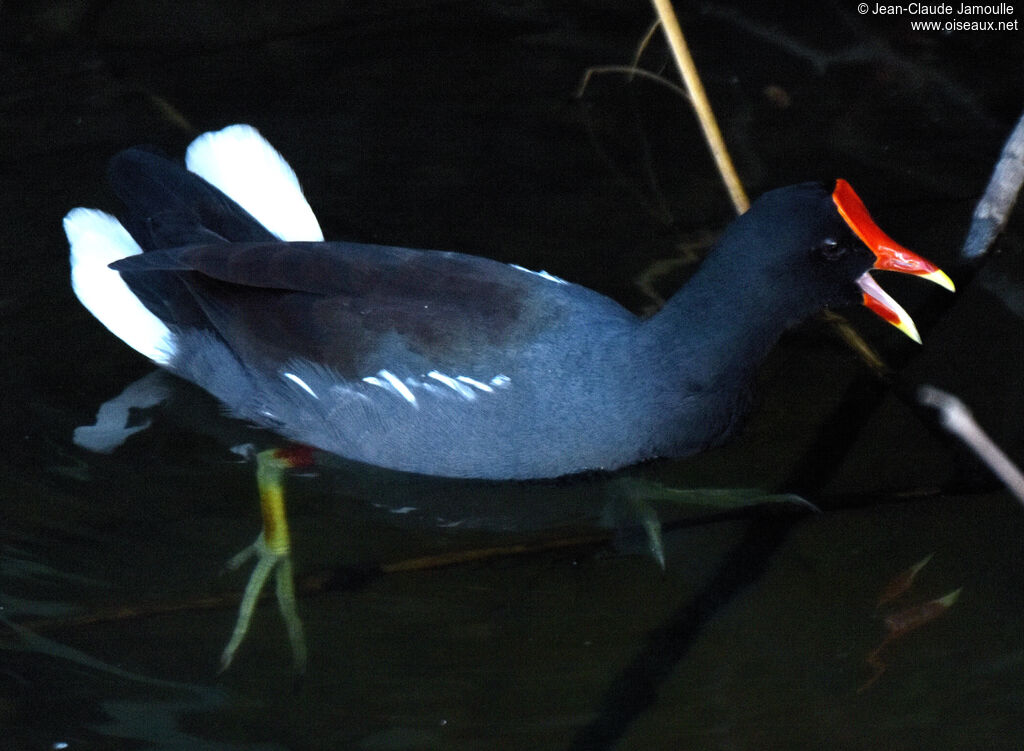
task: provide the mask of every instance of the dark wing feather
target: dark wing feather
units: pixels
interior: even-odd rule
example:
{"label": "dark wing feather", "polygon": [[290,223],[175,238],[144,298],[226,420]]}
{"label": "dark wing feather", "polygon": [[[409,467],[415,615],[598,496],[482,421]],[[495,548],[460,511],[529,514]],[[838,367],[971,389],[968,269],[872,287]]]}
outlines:
{"label": "dark wing feather", "polygon": [[148,307],[154,291],[158,295],[164,279],[169,284],[185,284],[212,327],[246,363],[278,367],[297,357],[330,367],[343,377],[354,378],[401,366],[418,371],[437,367],[464,373],[479,361],[506,362],[542,328],[553,324],[562,309],[555,291],[564,287],[496,261],[461,254],[349,243],[272,242],[219,244],[154,251],[124,259],[113,265]]}

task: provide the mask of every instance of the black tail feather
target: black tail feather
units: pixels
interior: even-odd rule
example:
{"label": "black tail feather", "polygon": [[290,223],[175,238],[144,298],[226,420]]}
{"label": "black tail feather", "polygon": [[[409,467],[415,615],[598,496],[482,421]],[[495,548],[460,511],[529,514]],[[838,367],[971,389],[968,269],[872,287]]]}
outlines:
{"label": "black tail feather", "polygon": [[144,251],[165,248],[221,242],[268,241],[277,239],[241,206],[211,184],[187,170],[180,164],[158,154],[139,148],[122,151],[110,161],[108,179],[115,193],[128,208],[123,224]]}
{"label": "black tail feather", "polygon": [[[144,251],[242,241],[272,241],[278,239],[243,208],[221,191],[177,162],[143,148],[133,148],[121,152],[110,161],[108,179],[115,193],[127,207],[122,224]],[[119,269],[124,281],[149,310],[173,328],[183,327],[212,330],[212,326],[189,288],[194,272],[165,269],[158,271]]]}

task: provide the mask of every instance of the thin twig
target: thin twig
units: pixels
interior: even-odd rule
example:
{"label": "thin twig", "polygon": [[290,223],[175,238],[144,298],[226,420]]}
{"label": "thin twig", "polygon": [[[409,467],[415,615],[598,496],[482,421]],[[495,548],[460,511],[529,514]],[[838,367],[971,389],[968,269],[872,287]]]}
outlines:
{"label": "thin twig", "polygon": [[938,410],[940,422],[944,428],[962,440],[989,468],[1006,486],[1019,501],[1024,505],[1024,474],[992,440],[974,419],[968,408],[955,396],[929,385],[923,385],[918,392],[920,403]]}
{"label": "thin twig", "polygon": [[638,46],[634,55],[632,66],[638,68],[642,57],[661,24],[660,19],[656,19],[651,24]]}
{"label": "thin twig", "polygon": [[827,309],[821,315],[822,319],[829,324],[845,343],[880,380],[887,381],[893,377],[893,370],[870,344],[860,335],[843,315]]}
{"label": "thin twig", "polygon": [[986,253],[997,236],[1006,225],[1024,180],[1024,115],[1022,115],[1003,148],[984,195],[976,206],[970,228],[961,251],[961,258],[973,262]]}
{"label": "thin twig", "polygon": [[666,34],[680,73],[682,77],[707,142],[724,181],[737,214],[742,214],[749,208],[750,202],[735,169],[707,97],[695,64],[686,43],[670,0],[652,0]]}
{"label": "thin twig", "polygon": [[619,73],[631,76],[640,76],[656,82],[667,87],[688,101],[692,101],[689,94],[685,89],[656,73],[634,66],[612,65],[605,65],[601,66],[591,66],[584,72],[579,85],[574,93],[576,99],[582,98],[593,74]]}

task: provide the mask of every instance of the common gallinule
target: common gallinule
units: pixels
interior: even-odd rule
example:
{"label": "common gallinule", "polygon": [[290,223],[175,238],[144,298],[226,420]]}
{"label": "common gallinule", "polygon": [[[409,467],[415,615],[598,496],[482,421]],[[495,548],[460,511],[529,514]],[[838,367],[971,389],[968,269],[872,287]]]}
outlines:
{"label": "common gallinule", "polygon": [[[198,137],[188,149],[184,166],[146,150],[130,149],[114,157],[108,177],[127,209],[122,222],[98,210],[75,208],[63,220],[71,248],[72,285],[81,302],[112,332],[152,361],[215,394],[235,414],[294,441],[358,461],[402,471],[454,477],[501,479],[548,478],[597,469],[609,470],[658,456],[682,457],[721,443],[734,432],[750,405],[750,388],[757,367],[786,328],[824,309],[860,301],[919,342],[911,317],[871,278],[874,268],[914,274],[953,290],[951,280],[937,267],[896,243],[878,228],[848,182],[800,184],[767,192],[730,225],[690,281],[656,314],[643,320],[603,295],[542,272],[460,253],[326,241],[290,167],[253,127],[238,125]],[[259,558],[224,665],[231,661],[263,581],[277,562],[279,594],[301,663],[301,636],[290,593],[287,534],[280,499],[280,471],[306,458],[292,451],[259,455],[265,531],[247,554]]]}

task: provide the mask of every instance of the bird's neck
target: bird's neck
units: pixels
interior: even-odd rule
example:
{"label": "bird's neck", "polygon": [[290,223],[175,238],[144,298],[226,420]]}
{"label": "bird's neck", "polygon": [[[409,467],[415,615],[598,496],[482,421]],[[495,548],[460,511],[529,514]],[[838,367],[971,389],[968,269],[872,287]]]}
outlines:
{"label": "bird's neck", "polygon": [[757,369],[785,330],[807,315],[807,311],[795,310],[783,284],[771,284],[771,280],[754,280],[750,272],[720,254],[711,253],[686,285],[673,296],[659,312],[645,322],[650,346],[661,353],[659,366],[664,376],[682,378],[703,389],[724,393],[746,390]]}

